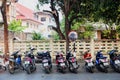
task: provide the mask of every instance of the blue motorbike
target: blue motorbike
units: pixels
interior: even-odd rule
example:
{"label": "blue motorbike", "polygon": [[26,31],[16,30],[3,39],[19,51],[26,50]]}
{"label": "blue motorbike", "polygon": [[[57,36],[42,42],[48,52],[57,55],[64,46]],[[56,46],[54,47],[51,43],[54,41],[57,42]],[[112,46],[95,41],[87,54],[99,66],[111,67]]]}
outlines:
{"label": "blue motorbike", "polygon": [[98,51],[100,52],[97,52],[96,59],[96,67],[99,71],[107,73],[108,72],[109,64],[106,56],[105,58],[102,53],[102,51]]}
{"label": "blue motorbike", "polygon": [[114,71],[119,72],[120,74],[120,62],[119,57],[116,53],[116,50],[112,50],[107,54],[109,54],[110,60],[110,65]]}
{"label": "blue motorbike", "polygon": [[17,70],[24,70],[24,68],[22,64],[21,57],[21,55],[17,54],[21,51],[19,50],[15,52],[13,52],[13,53],[9,58],[8,70],[10,74],[15,74],[13,73]]}

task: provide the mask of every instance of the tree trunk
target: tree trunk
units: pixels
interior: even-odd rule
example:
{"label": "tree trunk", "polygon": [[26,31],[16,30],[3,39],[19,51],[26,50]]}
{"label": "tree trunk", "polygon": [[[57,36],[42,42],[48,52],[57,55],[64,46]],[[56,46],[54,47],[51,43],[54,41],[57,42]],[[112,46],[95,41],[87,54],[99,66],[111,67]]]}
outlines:
{"label": "tree trunk", "polygon": [[69,17],[70,6],[69,1],[65,0],[64,0],[65,12],[64,11],[65,17],[65,29],[66,41],[66,51],[69,51],[69,43],[68,34],[70,30],[69,22],[68,15]]}
{"label": "tree trunk", "polygon": [[5,14],[7,14],[6,10],[7,6],[6,7],[7,0],[2,0],[2,2],[1,11],[4,23],[4,47],[5,59],[7,57],[7,53],[9,53],[9,49],[8,40],[8,28],[7,19],[7,15]]}
{"label": "tree trunk", "polygon": [[67,15],[65,18],[65,26],[66,38],[66,51],[70,50],[69,49],[69,43],[68,34],[70,30],[69,27],[69,21]]}

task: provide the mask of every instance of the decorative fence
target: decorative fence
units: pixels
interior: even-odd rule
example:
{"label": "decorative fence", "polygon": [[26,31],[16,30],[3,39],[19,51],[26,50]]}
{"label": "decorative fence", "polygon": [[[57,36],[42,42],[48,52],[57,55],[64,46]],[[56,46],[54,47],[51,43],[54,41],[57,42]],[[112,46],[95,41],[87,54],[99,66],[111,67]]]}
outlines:
{"label": "decorative fence", "polygon": [[[43,51],[48,50],[52,51],[51,54],[54,59],[55,55],[55,51],[61,51],[66,52],[66,44],[65,40],[56,40],[58,41],[54,40],[41,40],[37,41],[9,41],[9,50],[11,54],[14,51],[21,49],[22,53],[23,52],[27,51],[30,46],[35,47],[37,49],[35,53],[38,51]],[[118,48],[119,53],[120,51],[120,40],[76,40],[75,44],[76,50],[75,49],[77,57],[78,58],[82,59],[82,53],[83,53],[88,49],[90,49],[93,57],[95,57],[95,55],[98,50],[102,50],[104,51],[104,55],[108,56],[107,55],[107,52],[115,47]],[[4,53],[4,44],[1,40],[0,43],[0,48]],[[73,47],[73,42],[71,42],[69,46],[70,49],[74,48]]]}

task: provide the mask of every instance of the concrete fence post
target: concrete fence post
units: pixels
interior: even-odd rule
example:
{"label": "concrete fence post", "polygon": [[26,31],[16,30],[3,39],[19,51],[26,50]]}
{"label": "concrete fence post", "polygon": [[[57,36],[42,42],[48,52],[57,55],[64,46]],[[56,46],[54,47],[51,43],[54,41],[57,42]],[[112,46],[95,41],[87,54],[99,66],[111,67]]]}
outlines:
{"label": "concrete fence post", "polygon": [[50,40],[50,45],[49,43],[50,47],[50,52],[51,50],[50,54],[51,53],[52,60],[54,60],[54,56],[53,45],[53,40]]}
{"label": "concrete fence post", "polygon": [[10,50],[9,53],[12,53],[14,50],[14,40],[12,38],[10,41],[9,47],[10,45],[9,50]]}
{"label": "concrete fence post", "polygon": [[91,39],[90,46],[91,44],[90,48],[92,57],[94,60],[95,57],[94,52],[95,54],[94,50],[95,44],[94,39]]}
{"label": "concrete fence post", "polygon": [[118,52],[120,52],[120,40],[117,41],[118,47]]}

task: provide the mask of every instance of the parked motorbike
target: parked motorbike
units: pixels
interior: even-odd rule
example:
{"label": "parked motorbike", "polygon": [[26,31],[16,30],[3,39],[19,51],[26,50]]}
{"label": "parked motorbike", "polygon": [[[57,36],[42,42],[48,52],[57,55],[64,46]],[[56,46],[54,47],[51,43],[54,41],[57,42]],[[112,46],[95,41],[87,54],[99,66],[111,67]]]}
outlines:
{"label": "parked motorbike", "polygon": [[50,53],[52,51],[44,51],[42,55],[42,65],[46,73],[50,73],[52,68],[51,56]]}
{"label": "parked motorbike", "polygon": [[100,71],[107,73],[108,72],[109,64],[107,58],[108,57],[103,57],[99,59],[99,61],[96,60],[96,68]]}
{"label": "parked motorbike", "polygon": [[35,59],[34,56],[33,51],[36,49],[34,48],[28,48],[31,50],[25,53],[24,64],[24,68],[28,75],[29,74],[33,72],[36,71]]}
{"label": "parked motorbike", "polygon": [[58,52],[56,56],[56,58],[57,70],[60,72],[65,73],[67,68],[66,61],[62,54],[60,53],[62,52]]}
{"label": "parked motorbike", "polygon": [[21,51],[19,50],[15,52],[13,52],[13,53],[9,58],[8,70],[10,74],[15,74],[13,73],[17,70],[24,70],[24,68],[22,64],[21,57],[21,55],[17,54]]}
{"label": "parked motorbike", "polygon": [[52,68],[50,63],[49,62],[48,58],[47,57],[43,57],[42,64],[43,67],[46,73],[50,73]]}
{"label": "parked motorbike", "polygon": [[85,65],[86,71],[93,73],[94,71],[94,66],[95,68],[93,61],[91,57],[90,58],[86,58],[85,61]]}
{"label": "parked motorbike", "polygon": [[117,55],[115,50],[111,50],[109,53],[110,59],[110,64],[113,70],[120,73],[120,60],[118,55]]}
{"label": "parked motorbike", "polygon": [[70,73],[71,72],[77,73],[77,68],[78,70],[79,66],[77,62],[76,57],[70,52],[72,51],[68,51],[66,57],[68,64],[67,65],[69,69]]}
{"label": "parked motorbike", "polygon": [[75,57],[69,57],[68,64],[69,62],[69,71],[76,73],[77,73],[77,70],[79,66],[78,65],[76,61],[77,61]]}
{"label": "parked motorbike", "polygon": [[[0,71],[6,71],[6,66],[2,64],[4,63],[2,62],[0,62]],[[3,57],[4,59],[3,55],[0,55],[0,59],[1,57],[0,61],[3,61]]]}
{"label": "parked motorbike", "polygon": [[3,70],[1,71],[6,71],[7,70],[5,65],[4,67],[1,63],[0,61],[0,71]]}
{"label": "parked motorbike", "polygon": [[107,73],[108,72],[109,64],[107,58],[108,57],[103,56],[102,50],[101,50],[97,52],[96,57],[96,68],[100,71]]}
{"label": "parked motorbike", "polygon": [[84,57],[83,55],[85,62],[85,67],[86,71],[93,73],[94,71],[94,63],[92,59],[92,56],[89,49],[88,50],[84,52]]}
{"label": "parked motorbike", "polygon": [[35,62],[37,63],[41,63],[42,61],[42,56],[43,52],[37,52],[37,54],[35,58]]}

